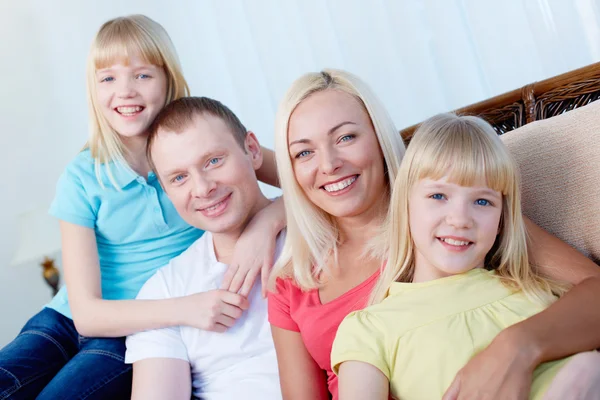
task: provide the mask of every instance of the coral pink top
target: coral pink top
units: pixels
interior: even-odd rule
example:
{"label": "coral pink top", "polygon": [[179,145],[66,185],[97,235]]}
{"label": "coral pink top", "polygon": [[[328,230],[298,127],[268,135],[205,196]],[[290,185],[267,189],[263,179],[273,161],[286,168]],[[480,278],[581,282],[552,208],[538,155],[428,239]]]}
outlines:
{"label": "coral pink top", "polygon": [[268,307],[269,322],[276,327],[300,333],[307,350],[320,368],[326,371],[329,391],[332,395],[333,400],[338,400],[338,393],[337,376],[332,372],[330,356],[333,342],[338,328],[342,321],[350,312],[362,309],[366,306],[368,299],[380,273],[378,269],[377,272],[357,286],[335,299],[325,304],[321,304],[318,289],[304,292],[289,279],[278,279],[276,285],[276,292],[269,292]]}

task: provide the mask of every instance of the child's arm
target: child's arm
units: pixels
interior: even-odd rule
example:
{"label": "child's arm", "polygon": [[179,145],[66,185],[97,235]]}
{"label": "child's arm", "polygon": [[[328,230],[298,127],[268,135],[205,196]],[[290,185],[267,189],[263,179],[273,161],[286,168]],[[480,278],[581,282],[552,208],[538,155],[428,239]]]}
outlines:
{"label": "child's arm", "polygon": [[62,221],[60,221],[63,263],[70,305],[75,325],[80,335],[94,337],[119,337],[146,330],[179,325],[186,325],[206,330],[223,331],[236,320],[249,305],[243,296],[225,291],[215,290],[183,297],[158,300],[102,300],[100,270],[95,233],[92,229]]}
{"label": "child's arm", "polygon": [[189,400],[191,397],[191,377],[190,364],[186,361],[180,359],[164,358],[153,358],[140,361],[133,363],[132,400],[165,399],[182,400]]}
{"label": "child's arm", "polygon": [[389,397],[389,382],[387,378],[379,369],[372,365],[364,362],[356,361],[346,361],[339,365],[338,383],[339,397],[340,400],[361,400],[365,399],[376,400],[387,400]]}
{"label": "child's arm", "polygon": [[[600,276],[600,267],[566,244],[526,219],[526,224],[530,239],[530,257],[532,262],[540,267],[541,272],[556,280],[563,280],[575,285],[570,291],[544,311],[501,332],[487,348],[471,360],[459,373],[455,381],[460,380],[460,395],[466,398],[485,387],[489,388],[490,392],[504,398],[519,398],[516,393],[523,393],[530,385],[533,371],[540,363],[561,358],[600,347]],[[450,400],[458,398],[458,391],[456,397],[446,397]]]}
{"label": "child's arm", "polygon": [[280,187],[277,171],[276,164],[275,155],[273,151],[269,149],[265,148],[261,146],[261,149],[263,158],[263,162],[261,166],[257,172],[257,178],[262,182],[275,187]]}
{"label": "child's arm", "polygon": [[325,372],[319,367],[308,352],[301,337],[300,333],[284,329],[271,325],[272,333],[276,350],[283,398],[287,400],[303,400],[307,399],[322,400],[329,400],[329,395]]}
{"label": "child's arm", "polygon": [[262,210],[258,212],[247,226],[236,244],[232,260],[225,274],[221,287],[234,293],[239,293],[243,296],[247,297],[256,279],[260,273],[262,288],[262,296],[266,297],[269,275],[274,262],[274,257],[277,234],[285,227],[286,221],[283,199],[280,197]]}

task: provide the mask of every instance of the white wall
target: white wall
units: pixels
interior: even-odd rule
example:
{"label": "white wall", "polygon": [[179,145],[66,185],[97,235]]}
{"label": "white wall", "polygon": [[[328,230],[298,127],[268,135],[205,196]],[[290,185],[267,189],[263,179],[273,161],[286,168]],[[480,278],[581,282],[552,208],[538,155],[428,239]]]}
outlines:
{"label": "white wall", "polygon": [[17,246],[17,215],[50,205],[57,177],[86,140],[87,131],[87,109],[85,101],[84,66],[89,43],[102,22],[116,16],[141,12],[165,25],[177,47],[193,94],[216,97],[232,108],[265,145],[272,148],[272,125],[277,102],[291,82],[303,72],[330,66],[349,69],[365,79],[383,99],[399,128],[418,122],[436,112],[450,110],[600,60],[600,0],[375,0],[371,1],[351,0],[180,0],[176,2],[153,0],[120,1],[36,0],[3,0],[0,4],[0,72],[1,82],[0,115],[2,190],[0,198],[0,347],[9,341],[27,319],[51,298],[35,262],[14,267],[9,264]]}

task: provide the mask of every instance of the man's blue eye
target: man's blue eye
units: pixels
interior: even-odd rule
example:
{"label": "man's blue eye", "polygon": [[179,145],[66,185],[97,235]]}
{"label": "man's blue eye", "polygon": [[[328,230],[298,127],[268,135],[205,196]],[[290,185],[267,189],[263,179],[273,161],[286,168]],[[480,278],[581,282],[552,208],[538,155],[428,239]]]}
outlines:
{"label": "man's blue eye", "polygon": [[439,193],[437,193],[430,196],[433,199],[438,200],[442,200],[444,197],[444,195]]}
{"label": "man's blue eye", "polygon": [[490,205],[490,202],[488,200],[484,199],[478,199],[477,201],[476,199],[476,204],[481,206],[485,206]]}

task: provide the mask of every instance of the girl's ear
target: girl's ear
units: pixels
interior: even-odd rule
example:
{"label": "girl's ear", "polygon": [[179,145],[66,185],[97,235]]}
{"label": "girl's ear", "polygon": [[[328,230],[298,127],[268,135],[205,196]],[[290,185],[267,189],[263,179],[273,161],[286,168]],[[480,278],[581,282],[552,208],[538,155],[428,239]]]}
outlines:
{"label": "girl's ear", "polygon": [[257,170],[262,166],[263,161],[263,157],[261,147],[254,133],[248,130],[245,141],[245,147],[246,151],[250,157],[253,165],[254,169]]}

